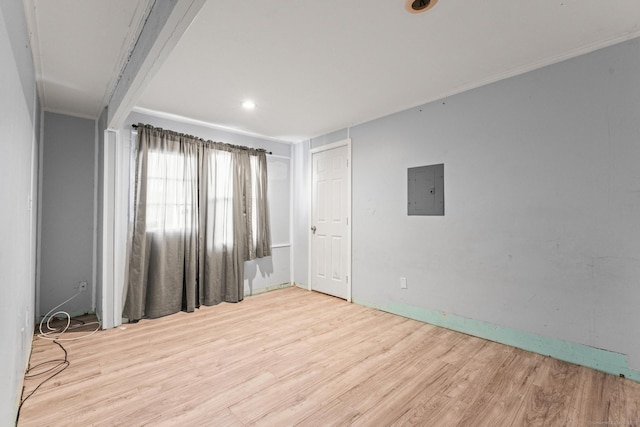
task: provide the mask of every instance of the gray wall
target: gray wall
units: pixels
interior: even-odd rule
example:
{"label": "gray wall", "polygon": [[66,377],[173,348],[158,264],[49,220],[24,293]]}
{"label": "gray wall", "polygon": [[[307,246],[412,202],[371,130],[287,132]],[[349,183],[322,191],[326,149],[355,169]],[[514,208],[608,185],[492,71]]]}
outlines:
{"label": "gray wall", "polygon": [[[379,307],[400,306],[443,312],[520,331],[629,355],[629,368],[640,370],[640,340],[637,335],[640,262],[640,42],[636,39],[503,81],[351,128],[353,159],[353,300]],[[445,164],[445,217],[407,217],[407,168],[438,163]],[[295,250],[296,281],[308,255],[304,238]],[[317,139],[323,144],[345,138],[345,132]],[[297,222],[295,234],[308,235],[306,219]],[[308,149],[303,144],[295,148],[296,158],[308,156]],[[296,197],[308,201],[308,185],[296,192]],[[398,278],[406,276],[409,288],[401,291]]]}
{"label": "gray wall", "polygon": [[0,211],[0,311],[3,316],[3,326],[0,331],[0,425],[14,425],[22,387],[23,377],[30,353],[35,313],[35,267],[36,259],[37,163],[40,111],[36,96],[35,77],[22,1],[0,1]]}
{"label": "gray wall", "polygon": [[89,284],[88,290],[60,308],[72,314],[93,311],[94,190],[95,146],[95,121],[81,118],[47,112],[44,116],[42,175],[40,292],[40,316],[44,314],[76,293],[80,282],[85,281]]}
{"label": "gray wall", "polygon": [[[291,158],[292,148],[290,144],[233,133],[204,126],[170,120],[134,112],[127,118],[125,128],[120,131],[123,142],[127,140],[131,130],[131,124],[143,123],[211,140],[250,147],[261,148],[272,151],[274,155]],[[272,256],[251,261],[245,263],[245,294],[257,293],[275,286],[290,282],[290,270],[291,246],[272,248]],[[277,221],[288,220],[290,210],[289,197],[277,197],[277,203],[270,204],[271,221],[274,226]],[[291,243],[291,237],[279,233],[271,243]],[[284,230],[290,230],[288,224],[278,224],[273,229]],[[273,187],[281,187],[284,183],[278,182],[272,182]],[[292,173],[291,167],[287,173]]]}

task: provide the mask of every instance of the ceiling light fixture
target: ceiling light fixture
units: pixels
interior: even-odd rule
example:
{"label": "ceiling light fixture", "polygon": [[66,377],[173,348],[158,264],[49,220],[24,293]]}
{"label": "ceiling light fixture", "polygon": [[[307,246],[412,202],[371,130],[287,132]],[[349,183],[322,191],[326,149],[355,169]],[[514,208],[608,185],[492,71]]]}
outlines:
{"label": "ceiling light fixture", "polygon": [[248,110],[252,110],[255,109],[256,105],[254,101],[250,100],[247,100],[242,103],[242,105],[243,107]]}
{"label": "ceiling light fixture", "polygon": [[417,14],[418,13],[422,13],[427,11],[434,7],[437,4],[438,0],[406,0],[405,8],[411,13]]}

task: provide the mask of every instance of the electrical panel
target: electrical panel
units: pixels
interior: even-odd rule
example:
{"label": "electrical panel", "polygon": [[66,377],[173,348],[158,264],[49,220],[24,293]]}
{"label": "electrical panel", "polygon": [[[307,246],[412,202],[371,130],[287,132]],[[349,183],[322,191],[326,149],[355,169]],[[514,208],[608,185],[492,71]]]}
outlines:
{"label": "electrical panel", "polygon": [[408,215],[444,215],[444,163],[427,166],[408,168]]}

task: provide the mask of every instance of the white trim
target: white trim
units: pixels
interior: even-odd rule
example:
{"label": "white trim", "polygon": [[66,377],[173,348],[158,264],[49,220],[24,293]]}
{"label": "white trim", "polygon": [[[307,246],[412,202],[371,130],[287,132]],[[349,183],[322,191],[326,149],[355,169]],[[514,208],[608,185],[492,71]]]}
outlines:
{"label": "white trim", "polygon": [[[346,267],[347,273],[347,302],[352,302],[352,276],[351,272],[352,262],[352,246],[351,242],[352,236],[352,197],[351,148],[351,137],[346,139],[329,144],[317,147],[309,150],[309,207],[309,211],[307,233],[311,229],[313,216],[313,156],[314,154],[345,146],[347,147],[347,242],[347,263]],[[311,286],[312,244],[312,240],[310,235],[308,242],[308,290],[312,290]]]}
{"label": "white trim", "polygon": [[111,312],[111,316],[113,323],[113,327],[119,326],[120,323],[118,314],[118,289],[120,289],[122,278],[120,273],[122,266],[122,261],[120,257],[120,247],[121,242],[120,235],[120,229],[122,222],[120,193],[121,177],[120,178],[121,171],[120,159],[121,153],[121,140],[119,131],[115,131],[115,136],[113,182],[114,187],[113,190],[114,195],[113,198],[113,250],[112,254],[113,258],[113,263],[112,284],[110,299],[112,303]]}
{"label": "white trim", "polygon": [[312,226],[313,193],[313,154],[311,148],[311,139],[309,139],[308,142],[309,151],[307,169],[308,167],[308,184],[307,184],[309,192],[308,193],[308,224],[305,231],[308,237],[308,262],[307,267],[308,273],[307,284],[307,288],[310,292],[312,290],[311,283],[312,277],[311,268],[312,264],[312,259],[311,255],[312,251],[312,241],[311,236],[309,232]]}
{"label": "white trim", "polygon": [[122,319],[122,298],[125,280],[125,264],[127,241],[128,218],[127,214],[128,198],[128,175],[124,175],[128,170],[127,164],[129,160],[129,146],[125,147],[119,130],[107,129],[104,132],[103,217],[102,228],[103,232],[102,251],[102,300],[100,301],[102,314],[102,328],[106,329],[120,326]]}
{"label": "white trim", "polygon": [[93,231],[92,260],[92,281],[91,285],[92,297],[92,310],[95,314],[97,307],[97,264],[98,242],[98,216],[99,202],[98,198],[99,190],[99,171],[99,124],[98,120],[95,120],[94,133],[94,173],[93,206]]}
{"label": "white trim", "polygon": [[[31,167],[30,172],[29,205],[29,255],[30,281],[33,291],[31,302],[32,306],[27,313],[25,320],[27,329],[33,329],[33,323],[36,319],[37,303],[37,290],[38,248],[39,244],[38,237],[38,209],[39,187],[39,146],[42,142],[40,138],[40,125],[34,121],[38,118],[38,94],[37,89],[34,92],[31,106],[32,108],[31,135]],[[28,348],[31,349],[31,343]]]}
{"label": "white trim", "polygon": [[[294,163],[293,157],[294,151],[294,145],[290,145],[289,170],[289,176],[290,180],[289,185],[289,241],[295,245],[294,232],[294,167],[293,169]],[[289,270],[290,282],[292,285],[295,281],[295,268],[294,264],[295,260],[294,254],[295,248],[290,244],[291,249],[289,252]]]}
{"label": "white trim", "polygon": [[114,310],[114,303],[113,299],[114,291],[114,238],[115,232],[114,228],[115,220],[114,216],[115,200],[115,189],[114,185],[115,181],[117,136],[118,132],[112,129],[105,129],[104,134],[103,179],[103,203],[102,207],[103,211],[102,232],[102,299],[101,303],[102,319],[102,328],[107,329],[115,326],[115,321],[113,316]]}
{"label": "white trim", "polygon": [[271,249],[275,249],[291,247],[291,244],[289,243],[283,243],[281,244],[273,244],[269,247],[271,247]]}
{"label": "white trim", "polygon": [[37,233],[36,256],[36,274],[35,287],[36,285],[35,296],[34,319],[40,319],[41,274],[41,262],[42,211],[42,197],[43,175],[44,138],[44,120],[45,112],[41,109],[40,113],[39,134],[38,160],[37,207]]}
{"label": "white trim", "polygon": [[[310,149],[310,154],[314,154],[320,152],[326,151],[344,146],[346,146],[345,145],[350,147],[351,143],[351,140],[352,139],[348,138],[343,140],[332,143],[325,145],[320,146],[312,149]],[[349,153],[350,153],[350,148],[348,149]]]}
{"label": "white trim", "polygon": [[347,238],[347,293],[347,302],[352,303],[352,172],[351,174],[352,167],[351,150],[352,152],[351,138],[348,138],[347,149]]}
{"label": "white trim", "polygon": [[125,143],[125,138],[122,138],[120,130],[116,134],[114,177],[114,245],[113,249],[114,265],[112,297],[113,305],[113,324],[115,328],[120,325],[122,321],[123,299],[123,292],[126,280],[125,273],[126,265],[128,218],[128,198],[129,178],[128,174],[130,159],[130,137],[129,143]]}

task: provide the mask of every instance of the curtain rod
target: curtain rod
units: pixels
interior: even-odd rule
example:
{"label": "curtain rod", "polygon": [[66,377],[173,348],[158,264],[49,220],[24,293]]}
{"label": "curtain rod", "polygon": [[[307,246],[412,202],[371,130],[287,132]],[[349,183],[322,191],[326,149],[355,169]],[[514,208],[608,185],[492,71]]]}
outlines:
{"label": "curtain rod", "polygon": [[[273,155],[273,152],[265,150],[265,149],[260,148],[256,149],[254,147],[254,150],[261,150],[265,152],[265,154],[269,155]],[[131,125],[133,129],[138,129],[139,126],[137,124],[133,124]],[[234,145],[232,144],[227,144],[230,145]]]}

